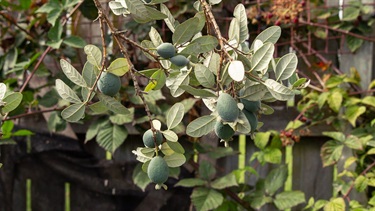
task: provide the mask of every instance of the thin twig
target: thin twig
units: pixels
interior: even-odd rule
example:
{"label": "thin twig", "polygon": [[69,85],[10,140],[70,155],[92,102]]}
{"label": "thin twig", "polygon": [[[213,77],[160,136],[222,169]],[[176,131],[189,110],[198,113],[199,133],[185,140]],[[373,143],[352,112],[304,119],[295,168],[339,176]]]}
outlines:
{"label": "thin twig", "polygon": [[300,19],[299,23],[302,24],[313,26],[314,26],[326,29],[333,31],[334,31],[347,35],[351,36],[368,41],[373,42],[375,42],[375,38],[363,36],[355,33],[337,28],[338,29],[323,24],[311,22],[308,22],[301,20]]}
{"label": "thin twig", "polygon": [[60,111],[64,109],[66,107],[62,107],[60,108],[53,108],[42,110],[35,111],[27,113],[20,114],[5,118],[2,119],[2,122],[9,120],[24,118],[25,117],[39,114],[44,113],[46,113],[56,111]]}
{"label": "thin twig", "polygon": [[2,10],[4,11],[0,11],[0,15],[6,19],[8,21],[19,29],[27,34],[30,38],[30,39],[34,41],[34,36],[28,31],[22,27],[13,19],[8,17],[5,13],[9,11],[4,10],[6,11]]}

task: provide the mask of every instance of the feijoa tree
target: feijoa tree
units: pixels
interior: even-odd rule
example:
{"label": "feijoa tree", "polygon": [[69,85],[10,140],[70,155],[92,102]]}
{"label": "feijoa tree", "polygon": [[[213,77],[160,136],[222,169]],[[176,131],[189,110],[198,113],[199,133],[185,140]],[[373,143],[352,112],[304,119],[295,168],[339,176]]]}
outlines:
{"label": "feijoa tree", "polygon": [[[304,194],[298,191],[279,192],[286,179],[286,166],[274,169],[255,189],[240,181],[238,175],[247,172],[257,174],[251,167],[234,171],[222,177],[215,177],[217,171],[210,162],[199,162],[199,155],[205,153],[204,146],[200,146],[188,153],[180,142],[183,134],[194,140],[194,146],[198,146],[200,137],[212,133],[224,144],[219,145],[215,159],[235,153],[229,147],[235,134],[244,134],[252,137],[263,124],[258,118],[262,115],[273,113],[272,107],[265,105],[269,102],[290,100],[299,93],[299,89],[306,87],[308,83],[306,79],[298,77],[295,72],[298,60],[294,52],[274,59],[275,45],[281,34],[281,27],[272,26],[264,30],[249,43],[249,31],[245,6],[241,4],[236,5],[227,33],[228,37],[224,37],[211,9],[222,0],[200,0],[191,3],[195,10],[192,16],[181,22],[176,20],[166,4],[169,0],[114,0],[105,5],[111,9],[112,14],[107,14],[99,0],[94,0],[98,13],[97,20],[100,24],[102,46],[85,45],[83,49],[86,56],[86,61],[82,69],[77,70],[68,59],[60,59],[59,64],[67,80],[55,79],[54,86],[60,98],[60,105],[65,105],[60,115],[66,122],[91,122],[86,133],[86,141],[94,139],[101,147],[112,153],[126,140],[128,133],[125,123],[142,124],[147,123],[148,127],[139,142],[139,147],[131,150],[140,163],[134,171],[133,176],[134,181],[143,191],[150,182],[156,183],[156,188],[167,188],[165,183],[169,177],[178,177],[180,167],[190,160],[196,164],[197,177],[179,181],[175,186],[194,187],[191,197],[193,203],[198,210],[208,210],[237,204],[248,209],[257,209],[268,203],[273,203],[278,209],[287,209],[305,201]],[[140,41],[129,38],[126,30],[117,29],[112,22],[111,15],[116,15],[148,28],[149,33],[146,39]],[[146,69],[136,69],[137,65],[128,52],[129,47],[142,52],[143,58],[154,64],[154,68]],[[65,20],[61,22],[54,16],[49,19],[55,25],[50,29],[51,35],[58,33],[59,37],[48,45],[58,49],[66,40],[61,38],[61,28]],[[185,118],[185,114],[195,106],[199,104],[209,112],[194,119]],[[156,24],[163,20],[172,35],[169,40],[163,40]],[[112,44],[121,51],[121,56],[110,57],[108,52],[107,27],[109,30]],[[56,9],[55,1],[51,1],[38,9],[38,13],[47,13],[49,18]],[[247,187],[242,198],[238,198],[239,189],[232,190],[228,188],[238,186]],[[157,106],[156,101],[167,98],[172,100],[162,106]],[[141,117],[135,117],[135,111],[141,106],[145,115]],[[64,5],[74,6],[79,2],[66,0]],[[8,98],[15,99],[17,94],[10,93]],[[3,111],[8,104],[1,104]],[[97,121],[87,121],[95,117]]]}

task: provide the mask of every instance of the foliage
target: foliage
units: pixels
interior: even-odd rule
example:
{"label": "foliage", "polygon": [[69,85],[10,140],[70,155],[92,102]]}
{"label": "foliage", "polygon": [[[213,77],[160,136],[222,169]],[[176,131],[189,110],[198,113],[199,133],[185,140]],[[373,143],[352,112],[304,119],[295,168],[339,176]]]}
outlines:
{"label": "foliage", "polygon": [[[358,210],[366,210],[374,208],[370,199],[368,204],[361,204],[354,200],[349,199],[349,195],[354,189],[359,192],[364,192],[375,185],[374,183],[373,171],[375,163],[372,157],[374,150],[374,139],[375,97],[370,95],[362,96],[362,93],[370,93],[373,88],[374,80],[367,89],[363,90],[359,89],[360,81],[359,74],[355,68],[352,68],[350,74],[344,74],[332,75],[327,73],[322,76],[321,87],[302,92],[303,98],[299,101],[298,108],[303,116],[290,123],[282,134],[284,143],[292,143],[297,135],[309,133],[309,129],[317,125],[328,125],[330,130],[321,133],[330,139],[321,147],[321,157],[323,166],[334,166],[337,172],[334,179],[334,192],[333,197],[330,201],[326,201],[310,199],[310,200],[305,210],[317,210],[324,207],[324,210],[346,210],[347,206],[345,200],[350,200],[350,208]],[[349,156],[343,154],[348,148],[351,152]],[[343,165],[342,169],[338,170],[339,165]],[[370,198],[374,196],[370,192]]]}
{"label": "foliage", "polygon": [[[29,130],[15,130],[12,120],[34,114],[26,111],[52,112],[47,122],[50,132],[63,131],[67,124],[88,124],[85,142],[93,140],[106,151],[113,153],[127,140],[129,127],[136,128],[141,135],[147,131],[148,140],[146,146],[139,140],[139,147],[131,150],[139,163],[133,171],[133,182],[144,191],[153,180],[156,189],[166,188],[167,177],[179,178],[180,167],[190,162],[197,176],[179,180],[174,187],[192,188],[191,201],[197,210],[235,210],[239,209],[256,210],[268,205],[273,206],[280,210],[286,210],[305,202],[305,194],[286,186],[290,173],[287,159],[283,157],[283,147],[298,140],[297,129],[310,127],[323,122],[333,126],[335,131],[325,131],[324,135],[331,138],[322,148],[321,157],[325,166],[336,165],[346,147],[356,152],[345,163],[345,169],[336,176],[335,195],[330,201],[310,199],[305,209],[345,210],[349,206],[358,210],[369,208],[375,203],[370,199],[368,205],[361,205],[353,200],[349,205],[345,203],[351,190],[364,191],[375,184],[372,157],[375,146],[373,136],[375,97],[350,93],[360,82],[354,69],[351,75],[329,75],[325,77],[318,91],[305,89],[311,81],[296,74],[298,59],[296,53],[289,53],[274,59],[275,46],[282,34],[279,24],[265,28],[249,43],[249,10],[242,3],[235,6],[228,30],[224,34],[212,10],[222,0],[204,0],[180,3],[188,6],[183,18],[178,18],[167,0],[115,0],[108,2],[111,14],[105,11],[99,1],[52,0],[37,6],[30,0],[22,0],[19,4],[0,1],[0,17],[12,25],[4,28],[1,39],[11,41],[2,43],[3,52],[0,56],[0,65],[3,70],[1,77],[4,81],[0,86],[0,107],[3,133],[0,144],[13,143],[11,137],[33,135]],[[271,115],[273,110],[267,103],[290,100],[302,93],[298,108],[310,123],[298,118],[292,122],[280,133],[274,131],[258,132],[263,123],[258,121],[261,115]],[[258,150],[253,153],[246,166],[223,174],[215,164],[218,159],[237,154],[230,146],[234,133],[251,137]],[[78,11],[87,18],[100,22],[101,45],[87,43],[70,28],[69,22]],[[121,88],[107,94],[100,86],[101,76],[108,73],[121,80]],[[368,13],[367,6],[351,4],[338,28],[343,29],[347,23],[354,21],[354,16]],[[217,133],[218,146],[209,146],[203,143],[201,137],[215,133],[215,124],[225,129],[225,137]],[[278,165],[262,179],[250,163]],[[361,44],[355,36],[347,39],[350,50],[355,51]],[[124,31],[117,29],[113,22],[113,18],[120,18],[126,22]],[[251,186],[243,178],[246,173],[257,177],[256,186]],[[2,13],[3,9],[28,12],[17,17]],[[46,80],[35,88],[28,83],[35,76]],[[160,26],[162,22],[169,28],[168,36],[160,35]],[[47,58],[57,62],[57,68],[41,61]],[[302,2],[291,13],[294,19],[301,10]],[[141,34],[137,39],[131,39],[127,30]],[[326,16],[330,20],[335,15],[331,10]],[[221,95],[227,97],[224,103],[219,103]],[[189,143],[181,143],[187,135]],[[270,10],[276,14],[280,11],[275,8]],[[349,28],[349,32],[362,28]],[[290,19],[283,24],[291,24]],[[374,83],[367,89],[373,89]],[[16,35],[15,41],[11,35]]]}

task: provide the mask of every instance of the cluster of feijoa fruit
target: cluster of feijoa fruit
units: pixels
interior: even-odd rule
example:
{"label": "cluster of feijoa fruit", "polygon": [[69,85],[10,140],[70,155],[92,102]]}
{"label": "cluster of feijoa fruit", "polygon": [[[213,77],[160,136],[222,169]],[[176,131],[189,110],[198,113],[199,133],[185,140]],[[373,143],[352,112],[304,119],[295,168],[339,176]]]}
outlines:
{"label": "cluster of feijoa fruit", "polygon": [[167,59],[173,64],[179,67],[183,67],[189,64],[189,60],[183,55],[176,54],[176,49],[174,45],[170,43],[163,43],[156,48],[157,52],[162,58]]}

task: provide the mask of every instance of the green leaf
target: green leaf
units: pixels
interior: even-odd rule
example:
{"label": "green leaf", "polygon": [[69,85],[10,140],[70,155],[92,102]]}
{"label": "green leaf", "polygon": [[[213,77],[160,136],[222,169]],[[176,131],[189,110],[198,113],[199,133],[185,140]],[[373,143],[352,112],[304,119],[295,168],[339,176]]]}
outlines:
{"label": "green leaf", "polygon": [[292,99],[294,96],[295,95],[293,91],[287,87],[279,83],[272,79],[267,79],[264,83],[266,86],[268,90],[275,99],[282,101],[284,101]]}
{"label": "green leaf", "polygon": [[375,97],[373,96],[368,96],[364,97],[361,101],[361,103],[366,104],[364,105],[368,105],[374,107],[375,107]]}
{"label": "green leaf", "polygon": [[98,144],[106,150],[112,152],[110,153],[114,153],[117,148],[124,142],[128,135],[128,133],[125,127],[116,125],[108,124],[107,124],[100,129],[97,135],[97,136],[96,140]]}
{"label": "green leaf", "polygon": [[100,49],[94,45],[86,45],[84,48],[84,52],[86,53],[87,57],[87,61],[91,63],[93,65],[98,69],[102,69],[99,67],[101,67],[102,53]]}
{"label": "green leaf", "polygon": [[66,121],[73,122],[77,122],[83,118],[84,117],[85,109],[85,104],[83,103],[76,103],[78,104],[73,104],[64,109],[61,113],[61,115]]}
{"label": "green leaf", "polygon": [[172,40],[175,45],[182,44],[190,40],[194,35],[200,31],[200,30],[198,27],[199,22],[199,18],[195,17],[193,17],[178,25],[175,29],[175,31],[172,37]]}
{"label": "green leaf", "polygon": [[203,180],[198,178],[188,178],[186,179],[182,179],[177,182],[174,186],[177,187],[190,187],[201,186],[206,184],[206,181]]}
{"label": "green leaf", "polygon": [[47,41],[46,44],[47,45],[54,49],[59,49],[63,41],[61,38],[60,40],[54,41]]}
{"label": "green leaf", "polygon": [[341,142],[345,142],[346,139],[345,134],[344,134],[341,132],[331,132],[325,131],[321,133],[325,136],[327,136],[333,139]]}
{"label": "green leaf", "polygon": [[234,12],[234,17],[238,20],[239,28],[239,41],[238,39],[239,44],[240,44],[249,39],[248,25],[247,18],[248,18],[247,15],[246,10],[243,4],[239,4],[235,7]]}
{"label": "green leaf", "polygon": [[74,6],[80,2],[80,0],[65,0],[67,1],[63,1],[64,5],[64,9],[69,9],[69,7],[73,7]]}
{"label": "green leaf", "polygon": [[129,10],[128,12],[127,8],[123,7],[122,3],[120,2],[114,1],[110,1],[108,4],[108,5],[113,13],[116,15],[127,15],[129,14]]}
{"label": "green leaf", "polygon": [[283,210],[291,208],[301,203],[304,203],[305,201],[305,196],[303,192],[299,191],[285,191],[287,192],[283,192],[276,195],[274,202],[275,206],[280,210]]}
{"label": "green leaf", "polygon": [[214,166],[212,164],[205,160],[204,160],[200,162],[199,167],[199,172],[200,178],[204,178],[203,179],[208,181],[212,179],[215,175],[216,174],[216,170]]}
{"label": "green leaf", "polygon": [[176,142],[167,141],[168,146],[176,153],[183,154],[185,153],[185,151],[183,147],[180,143]]}
{"label": "green leaf", "polygon": [[194,69],[194,72],[197,79],[201,85],[208,88],[212,88],[215,84],[215,78],[212,72],[205,66],[201,64],[197,64]]}
{"label": "green leaf", "polygon": [[196,54],[205,53],[211,51],[216,48],[217,44],[218,46],[218,41],[216,37],[210,35],[206,35],[204,36],[198,37],[198,38],[193,40],[191,43],[192,44],[196,44],[198,47],[198,49],[196,49]]}
{"label": "green leaf", "polygon": [[182,120],[184,115],[184,105],[180,103],[175,103],[168,111],[166,117],[167,126],[168,130],[172,129],[178,125]]}
{"label": "green leaf", "polygon": [[265,94],[266,94],[268,90],[266,86],[263,84],[254,84],[252,85],[245,85],[245,88],[243,92],[242,93],[241,98],[243,98],[250,101],[257,101],[263,98]]}
{"label": "green leaf", "polygon": [[213,90],[207,89],[197,89],[188,85],[181,85],[180,88],[184,90],[190,94],[196,96],[198,96],[203,98],[216,97],[216,95],[211,91]]}
{"label": "green leaf", "polygon": [[134,169],[132,174],[132,178],[135,185],[137,186],[144,192],[146,188],[151,182],[147,174],[147,173],[142,170],[142,164],[140,163],[138,163]]}
{"label": "green leaf", "polygon": [[118,58],[112,62],[111,63],[108,68],[107,71],[118,76],[122,76],[128,72],[129,71],[129,67],[128,60],[124,58]]}
{"label": "green leaf", "polygon": [[48,119],[47,126],[49,131],[51,132],[55,132],[64,130],[66,127],[66,122],[65,120],[61,118],[60,114],[57,112],[52,112]]}
{"label": "green leaf", "polygon": [[223,202],[224,198],[221,193],[220,193],[213,189],[203,188],[195,188],[192,193],[191,198],[192,202],[198,211],[206,211],[214,209],[220,206]]}
{"label": "green leaf", "polygon": [[115,113],[120,114],[121,114],[125,115],[130,113],[129,110],[118,101],[114,98],[100,93],[97,93],[97,95],[100,101],[104,103],[104,104],[107,108]]}
{"label": "green leaf", "polygon": [[186,157],[182,154],[178,153],[174,153],[170,155],[165,155],[163,158],[166,162],[169,167],[178,167],[182,165],[186,162]]}
{"label": "green leaf", "polygon": [[[301,78],[297,80],[293,83],[292,82],[292,86],[293,88],[297,88],[301,87],[305,88],[309,85],[310,81],[310,79],[308,82],[307,78]],[[291,83],[290,79],[294,78],[293,77],[293,74],[291,78],[289,78],[289,82]]]}
{"label": "green leaf", "polygon": [[264,161],[270,163],[276,164],[280,164],[282,160],[282,153],[280,149],[271,147],[268,147],[264,149],[263,153]]}
{"label": "green leaf", "polygon": [[53,26],[55,25],[58,20],[59,16],[60,17],[62,10],[61,8],[56,8],[58,9],[54,9],[50,11],[47,15],[47,21]]}
{"label": "green leaf", "polygon": [[148,11],[146,8],[146,6],[144,4],[141,0],[125,0],[126,4],[128,7],[128,9],[130,12],[135,21],[139,23],[145,23],[152,20],[149,16]]}
{"label": "green leaf", "polygon": [[7,90],[7,88],[5,84],[4,83],[0,83],[0,101],[3,99]]}
{"label": "green leaf", "polygon": [[294,130],[301,127],[301,126],[305,125],[305,123],[299,120],[292,120],[294,121],[290,121],[286,127],[285,130],[293,129]]}
{"label": "green leaf", "polygon": [[110,121],[114,124],[121,125],[128,123],[131,123],[134,119],[134,108],[129,108],[129,112],[131,113],[125,115],[123,114],[118,114],[112,115],[109,117]]}
{"label": "green leaf", "polygon": [[361,139],[356,136],[352,135],[349,135],[344,142],[344,144],[348,147],[352,149],[359,150],[363,150],[362,142]]}
{"label": "green leaf", "polygon": [[353,127],[357,126],[356,125],[356,121],[359,116],[366,112],[366,107],[364,106],[358,106],[354,105],[354,106],[347,107],[345,111],[345,115],[346,119],[350,122]]}
{"label": "green leaf", "polygon": [[162,20],[168,17],[168,16],[161,12],[151,7],[147,6],[145,7],[146,9],[148,14],[148,18],[152,19],[153,20]]}
{"label": "green leaf", "polygon": [[211,187],[215,189],[223,189],[234,186],[238,186],[235,175],[232,173],[230,173],[222,177],[218,178],[211,183]]}
{"label": "green leaf", "polygon": [[82,102],[76,93],[67,85],[61,80],[60,79],[56,79],[55,84],[56,89],[59,95],[64,99],[72,103],[80,103]]}
{"label": "green leaf", "polygon": [[165,130],[167,131],[161,131],[164,136],[168,141],[172,142],[176,142],[178,141],[178,137],[176,133],[174,131],[170,130]]}
{"label": "green leaf", "polygon": [[163,41],[158,31],[153,27],[151,27],[151,29],[149,33],[149,36],[154,46],[156,46],[156,47],[162,44],[163,42]]}
{"label": "green leaf", "polygon": [[101,101],[99,101],[94,103],[90,105],[89,106],[90,110],[92,110],[95,116],[96,113],[97,114],[102,114],[108,111],[109,110],[105,104]]}
{"label": "green leaf", "polygon": [[20,5],[22,9],[26,9],[30,8],[32,1],[30,0],[20,0]]}
{"label": "green leaf", "polygon": [[7,113],[14,110],[15,109],[19,106],[22,100],[23,96],[22,94],[18,92],[14,92],[4,97],[2,101],[6,104],[1,108],[2,113]]}
{"label": "green leaf", "polygon": [[84,79],[80,74],[70,63],[63,59],[60,60],[60,65],[64,73],[68,78],[69,79],[74,83],[79,86],[83,87],[87,87],[87,85]]}
{"label": "green leaf", "polygon": [[281,165],[281,166],[277,168],[272,170],[267,176],[265,180],[265,190],[268,194],[273,195],[279,189],[283,186],[285,182],[288,175],[288,171],[286,166],[285,165]]}
{"label": "green leaf", "polygon": [[240,35],[240,28],[239,21],[234,16],[231,21],[229,26],[228,33],[229,39],[227,40],[236,40],[234,41],[238,42],[240,38],[239,39]]}
{"label": "green leaf", "polygon": [[321,149],[321,154],[320,154],[323,164],[324,167],[332,165],[336,163],[340,158],[341,157],[344,145],[341,143],[340,142],[331,140],[325,143],[324,144]]}
{"label": "green leaf", "polygon": [[350,35],[347,35],[346,38],[346,43],[351,52],[353,52],[353,53],[357,50],[362,46],[364,41],[362,41],[364,40]]}
{"label": "green leaf", "polygon": [[268,143],[269,142],[271,133],[269,132],[259,132],[255,134],[254,144],[260,149],[264,149]]}
{"label": "green leaf", "polygon": [[182,103],[184,106],[184,113],[186,113],[192,109],[195,104],[198,100],[198,99],[191,98],[187,98],[183,100],[179,103]]}
{"label": "green leaf", "polygon": [[356,178],[355,179],[354,184],[356,189],[358,192],[362,192],[365,191],[368,185],[368,178],[364,177],[366,176],[360,175]]}
{"label": "green leaf", "polygon": [[21,129],[16,131],[11,135],[16,136],[27,136],[35,134],[29,130],[23,129]]}
{"label": "green leaf", "polygon": [[289,53],[280,58],[278,61],[275,69],[276,81],[280,81],[285,80],[292,76],[295,71],[297,67],[298,61],[297,55],[293,53]]}
{"label": "green leaf", "polygon": [[337,90],[332,91],[328,97],[327,102],[329,106],[333,111],[338,112],[341,107],[342,101],[343,101],[343,97],[341,92]]}
{"label": "green leaf", "polygon": [[76,36],[72,36],[65,38],[63,41],[63,43],[71,47],[76,48],[84,48],[87,44],[85,40],[80,37]]}
{"label": "green leaf", "polygon": [[35,13],[49,13],[53,10],[57,8],[60,8],[61,6],[59,2],[57,1],[49,1],[41,7],[36,10]]}
{"label": "green leaf", "polygon": [[90,88],[94,86],[94,83],[96,79],[97,74],[96,73],[100,72],[99,71],[94,65],[88,62],[86,62],[84,66],[82,71],[82,75],[88,87],[90,87]]}
{"label": "green leaf", "polygon": [[244,113],[244,112],[241,111],[238,117],[238,124],[235,126],[237,127],[236,130],[238,133],[247,134],[251,132],[253,128],[253,132],[255,130],[253,127],[252,129],[249,121]]}
{"label": "green leaf", "polygon": [[59,22],[57,22],[48,32],[48,38],[51,40],[56,42],[61,40],[61,36],[63,31],[63,27],[61,23]]}
{"label": "green leaf", "polygon": [[163,69],[158,69],[158,70],[154,72],[150,78],[151,79],[148,85],[146,86],[145,91],[147,92],[151,90],[158,90],[165,86],[166,80],[166,76]]}
{"label": "green leaf", "polygon": [[169,10],[168,7],[163,4],[160,4],[160,11],[168,16],[164,20],[164,21],[169,29],[170,29],[173,34],[175,31],[175,26],[179,24],[178,21],[176,21],[174,17]]}
{"label": "green leaf", "polygon": [[318,98],[318,105],[319,109],[321,109],[327,100],[328,96],[329,96],[329,92],[323,92],[325,93],[321,93]]}
{"label": "green leaf", "polygon": [[6,138],[10,138],[11,136],[12,131],[14,127],[14,122],[10,120],[6,120],[8,121],[3,122],[1,126],[1,131],[3,134],[3,135],[2,139]]}
{"label": "green leaf", "polygon": [[[259,40],[263,42],[263,43],[270,42],[270,43],[274,44],[277,42],[281,35],[281,28],[278,26],[271,26],[260,33],[254,40]],[[254,48],[254,42],[253,42],[250,49],[253,50]]]}
{"label": "green leaf", "polygon": [[203,116],[196,119],[189,123],[186,130],[187,135],[191,136],[192,137],[200,137],[207,134],[213,130],[216,123],[216,117],[214,116],[206,115],[208,116]]}
{"label": "green leaf", "polygon": [[100,129],[102,124],[103,124],[103,121],[99,121],[101,120],[97,121],[93,121],[88,128],[85,135],[85,142],[86,142],[92,139],[96,136]]}
{"label": "green leaf", "polygon": [[173,97],[177,97],[184,93],[186,91],[180,88],[181,85],[188,85],[190,80],[189,78],[189,74],[184,72],[180,72],[178,75],[174,76],[169,76],[167,79],[166,84],[167,86],[170,90],[171,94]]}
{"label": "green leaf", "polygon": [[345,202],[343,198],[334,198],[330,200],[324,207],[324,211],[345,211],[346,209],[346,207]]}
{"label": "green leaf", "polygon": [[360,8],[355,7],[351,6],[347,7],[345,7],[343,13],[342,21],[353,21],[357,19],[357,18],[360,14]]}
{"label": "green leaf", "polygon": [[250,72],[255,71],[262,72],[260,73],[265,74],[266,73],[270,62],[273,57],[274,49],[274,45],[271,43],[266,43],[256,51],[251,59],[251,62],[252,68],[250,71]]}

